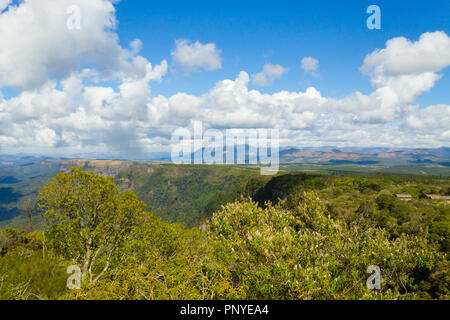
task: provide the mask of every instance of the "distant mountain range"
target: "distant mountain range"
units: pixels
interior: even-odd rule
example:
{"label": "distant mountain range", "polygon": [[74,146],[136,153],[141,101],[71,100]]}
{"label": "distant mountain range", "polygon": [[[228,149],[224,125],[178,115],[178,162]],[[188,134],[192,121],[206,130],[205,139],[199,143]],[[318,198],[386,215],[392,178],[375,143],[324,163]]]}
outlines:
{"label": "distant mountain range", "polygon": [[[215,199],[212,195],[220,191],[225,182],[240,185],[240,179],[236,180],[234,176],[259,175],[260,171],[253,168],[245,168],[221,166],[180,166],[170,165],[170,154],[164,153],[154,154],[145,160],[136,159],[128,160],[113,154],[92,153],[90,154],[78,154],[71,157],[54,157],[22,154],[12,155],[0,155],[0,226],[19,216],[20,210],[27,200],[35,198],[36,192],[58,172],[68,171],[70,167],[75,166],[109,177],[120,177],[119,182],[127,188],[136,187],[138,182],[143,184],[139,195],[157,208],[162,207],[167,198],[155,196],[163,191],[174,196],[173,203],[179,203],[188,192],[194,193],[191,198],[199,198],[198,203],[205,201],[211,207],[215,208],[222,198],[228,198],[228,194],[219,193]],[[450,177],[450,148],[446,147],[433,149],[381,148],[357,148],[353,147],[341,148],[332,147],[304,148],[289,147],[280,149],[280,172],[297,171],[311,173],[392,174]],[[193,172],[203,172],[208,183],[202,185]],[[123,173],[137,172],[141,173],[133,179]],[[192,205],[189,210],[202,213],[197,205]],[[175,212],[187,212],[185,207],[181,208]],[[211,152],[211,150],[197,150],[197,155],[203,151]],[[142,176],[148,177],[148,179],[138,180]],[[207,193],[209,199],[200,196]],[[195,187],[187,188],[186,186],[192,186],[195,181]],[[161,173],[156,175],[154,169]],[[246,153],[250,152],[246,146]],[[18,223],[24,222],[20,218]]]}
{"label": "distant mountain range", "polygon": [[[413,165],[417,164],[450,167],[450,147],[432,148],[416,148],[352,147],[330,147],[288,147],[280,148],[279,157],[281,163],[293,164],[310,163],[331,165],[336,164],[371,165]],[[167,152],[153,152],[135,159],[128,159],[124,156],[112,153],[91,153],[77,154],[67,157],[55,157],[32,155],[19,154],[15,155],[0,155],[0,167],[17,166],[25,166],[42,161],[55,162],[59,162],[71,159],[123,160],[144,160],[162,162],[171,162],[171,155]],[[192,159],[201,152],[210,152],[213,150],[201,149],[191,155]],[[245,145],[246,151],[246,157],[248,157],[249,148]]]}
{"label": "distant mountain range", "polygon": [[280,151],[280,162],[285,163],[307,163],[330,164],[352,164],[369,165],[373,164],[388,165],[425,164],[450,167],[450,148],[446,147],[431,149],[383,148],[378,147],[370,148],[347,147],[343,148],[336,148],[330,147],[328,148],[288,148]]}

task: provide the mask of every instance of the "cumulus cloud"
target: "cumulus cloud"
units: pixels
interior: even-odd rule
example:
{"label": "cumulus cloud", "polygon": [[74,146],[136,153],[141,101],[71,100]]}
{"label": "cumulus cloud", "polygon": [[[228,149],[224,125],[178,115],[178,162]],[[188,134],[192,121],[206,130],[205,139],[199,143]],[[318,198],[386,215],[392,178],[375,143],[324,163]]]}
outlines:
{"label": "cumulus cloud", "polygon": [[123,77],[140,77],[145,76],[148,66],[148,62],[145,58],[133,56],[140,48],[140,40],[133,41],[131,50],[120,47],[116,32],[115,8],[110,0],[80,0],[76,2],[81,11],[81,22],[80,29],[69,29],[66,22],[70,17],[66,9],[73,5],[73,0],[26,0],[17,5],[11,6],[0,15],[0,67],[0,87],[5,86],[18,87],[24,89],[32,89],[43,85],[50,77],[62,79],[85,66],[95,66],[98,75],[105,79],[115,79]]}
{"label": "cumulus cloud", "polygon": [[[168,68],[166,60],[154,66],[145,58],[138,55],[142,46],[141,40],[132,41],[127,49],[121,47],[114,29],[115,12],[111,2],[102,0],[80,0],[86,15],[81,30],[66,31],[64,19],[59,18],[59,10],[66,13],[62,0],[48,13],[49,4],[43,0],[34,0],[11,6],[0,15],[0,30],[9,40],[0,39],[0,86],[16,86],[24,88],[17,96],[10,98],[0,97],[0,145],[3,152],[70,153],[94,151],[119,151],[131,158],[147,151],[169,151],[170,134],[179,126],[187,127],[195,120],[201,120],[206,128],[278,128],[282,145],[309,145],[363,146],[374,145],[426,147],[448,145],[449,137],[450,105],[442,104],[420,108],[414,104],[418,97],[432,88],[441,76],[438,72],[449,65],[447,54],[448,36],[442,32],[424,34],[416,41],[391,39],[384,49],[374,51],[367,56],[361,69],[370,79],[374,90],[368,94],[355,92],[343,98],[324,97],[314,86],[302,91],[282,91],[269,94],[249,89],[250,75],[242,70],[235,78],[219,81],[201,95],[180,92],[170,96],[156,95],[150,88],[151,81],[161,81]],[[179,65],[191,70],[213,69],[221,67],[221,59],[215,45],[178,41],[172,55]],[[283,67],[271,65],[262,69],[263,84],[269,83],[287,71]],[[47,15],[49,23],[35,25],[20,15],[42,22]],[[115,85],[106,85],[95,80],[115,78]],[[20,39],[19,35],[30,32],[30,43]],[[9,26],[13,16],[25,25]],[[410,59],[408,63],[397,67],[394,62]],[[62,30],[54,31],[56,22],[63,24]],[[318,68],[316,64],[308,69],[312,72]],[[38,42],[39,32],[45,36]],[[252,80],[258,82],[258,76],[254,75]],[[68,45],[74,52],[63,47]],[[33,26],[40,31],[34,33]]]}
{"label": "cumulus cloud", "polygon": [[438,72],[450,65],[450,38],[442,31],[432,32],[428,32],[421,35],[418,41],[413,42],[403,37],[394,38],[386,42],[386,47],[380,50],[378,49],[367,55],[360,69],[362,72],[370,77],[371,83],[376,90],[374,94],[384,106],[392,105],[391,109],[395,107],[399,108],[403,105],[412,103],[419,97],[434,87],[435,83],[442,77]]}
{"label": "cumulus cloud", "polygon": [[386,77],[393,77],[408,74],[421,74],[429,72],[436,72],[450,65],[450,39],[443,30],[435,32],[428,32],[421,35],[418,41],[413,42],[403,37],[399,37],[391,39],[386,42],[386,48],[380,50],[378,49],[366,56],[364,63],[361,69],[364,73],[369,74],[376,79],[381,76]]}
{"label": "cumulus cloud", "polygon": [[317,70],[319,62],[318,60],[312,57],[304,57],[301,61],[301,67],[305,73],[311,73]]}
{"label": "cumulus cloud", "polygon": [[220,50],[217,49],[214,43],[203,44],[198,41],[192,43],[191,41],[183,39],[179,39],[175,41],[175,49],[170,53],[175,63],[179,65],[184,71],[189,72],[199,71],[201,69],[210,71],[222,68],[222,60],[220,56]]}
{"label": "cumulus cloud", "polygon": [[402,37],[392,39],[386,42],[386,47],[380,50],[376,49],[366,57],[360,70],[370,77],[371,83],[375,90],[367,96],[357,92],[344,99],[335,102],[339,110],[343,111],[352,112],[359,110],[358,120],[373,123],[384,123],[394,121],[402,114],[407,106],[414,103],[418,98],[431,89],[442,76],[436,72],[450,66],[450,39],[444,32],[439,31],[431,33],[424,33],[417,41],[413,42]]}
{"label": "cumulus cloud", "polygon": [[438,146],[448,142],[448,122],[450,115],[450,105],[433,106],[422,109],[408,106],[403,110],[403,117],[396,116],[397,123],[374,121],[364,117],[364,111],[358,109],[343,111],[340,106],[346,101],[323,97],[317,89],[311,87],[303,92],[292,92],[284,91],[268,94],[255,90],[249,90],[249,74],[242,72],[233,80],[221,80],[208,92],[200,96],[178,93],[169,97],[153,96],[148,87],[138,82],[132,82],[121,85],[118,89],[96,86],[80,87],[80,79],[76,75],[64,81],[63,87],[59,89],[51,82],[39,90],[21,93],[18,97],[0,102],[0,143],[8,150],[24,147],[28,151],[42,152],[46,146],[65,150],[100,150],[119,151],[131,157],[138,155],[143,151],[155,150],[155,143],[161,151],[168,146],[171,134],[176,127],[188,127],[192,120],[201,120],[206,128],[276,128],[280,130],[280,136],[285,145],[374,145],[375,141],[377,145],[422,146]]}
{"label": "cumulus cloud", "polygon": [[[147,103],[151,98],[149,81],[160,81],[167,72],[168,64],[164,59],[159,65],[153,66],[146,58],[137,55],[142,47],[142,40],[136,39],[130,43],[130,49],[122,48],[115,32],[115,9],[111,1],[101,0],[81,0],[77,2],[82,12],[80,29],[71,30],[66,27],[67,9],[73,1],[27,0],[15,6],[11,6],[0,14],[0,47],[0,88],[9,86],[23,88],[22,92],[16,97],[6,100],[0,99],[0,140],[9,145],[32,149],[36,152],[46,147],[72,147],[79,148],[102,145],[115,149],[139,150],[134,145],[138,144],[140,123],[147,120]],[[85,81],[96,82],[114,79],[117,83],[117,88],[97,86],[87,86]],[[82,68],[87,64],[92,69]]]}
{"label": "cumulus cloud", "polygon": [[260,86],[268,86],[272,84],[277,79],[278,79],[284,74],[288,72],[288,69],[280,65],[266,64],[265,64],[262,71],[252,76],[253,82],[253,84]]}

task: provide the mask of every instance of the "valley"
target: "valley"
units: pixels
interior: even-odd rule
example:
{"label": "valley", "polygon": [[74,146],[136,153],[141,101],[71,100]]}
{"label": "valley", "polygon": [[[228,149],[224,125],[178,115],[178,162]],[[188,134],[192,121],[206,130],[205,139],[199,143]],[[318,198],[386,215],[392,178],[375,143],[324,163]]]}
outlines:
{"label": "valley", "polygon": [[[36,199],[37,191],[58,172],[68,172],[71,167],[79,167],[112,179],[120,190],[133,190],[143,202],[163,220],[185,224],[189,227],[197,226],[222,206],[243,196],[253,196],[257,189],[262,187],[273,178],[259,176],[259,169],[248,166],[190,165],[174,165],[167,161],[74,159],[27,156],[0,156],[0,226],[23,228],[31,223],[23,214],[26,203]],[[443,181],[447,184],[450,173],[449,161],[450,148],[420,150],[416,149],[407,150],[374,148],[348,148],[340,149],[330,148],[302,149],[291,148],[280,151],[280,169],[278,176],[288,174],[307,174],[311,176],[324,176],[323,180],[330,176],[345,176],[362,180],[369,179],[382,180],[391,176],[414,181]],[[44,221],[36,214],[31,220],[35,228],[42,228]],[[397,188],[391,188],[390,192],[398,192]],[[327,194],[327,201],[334,196]]]}

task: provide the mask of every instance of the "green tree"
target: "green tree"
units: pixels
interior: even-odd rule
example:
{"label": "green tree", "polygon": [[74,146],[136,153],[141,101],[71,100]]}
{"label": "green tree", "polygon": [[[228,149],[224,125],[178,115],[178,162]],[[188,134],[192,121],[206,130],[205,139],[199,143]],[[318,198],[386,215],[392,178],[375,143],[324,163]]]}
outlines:
{"label": "green tree", "polygon": [[136,195],[132,192],[126,192],[118,194],[116,187],[110,179],[84,171],[80,168],[71,168],[69,173],[60,173],[55,176],[52,181],[42,188],[39,193],[39,205],[48,224],[46,234],[52,247],[65,258],[71,260],[81,268],[83,281],[88,278],[90,284],[96,282],[109,268],[115,252],[125,242],[133,227],[139,223],[139,219],[145,211],[145,204],[137,199]]}
{"label": "green tree", "polygon": [[390,210],[392,207],[394,203],[394,199],[392,195],[386,194],[380,194],[375,200],[378,206],[378,209],[382,210],[386,209]]}

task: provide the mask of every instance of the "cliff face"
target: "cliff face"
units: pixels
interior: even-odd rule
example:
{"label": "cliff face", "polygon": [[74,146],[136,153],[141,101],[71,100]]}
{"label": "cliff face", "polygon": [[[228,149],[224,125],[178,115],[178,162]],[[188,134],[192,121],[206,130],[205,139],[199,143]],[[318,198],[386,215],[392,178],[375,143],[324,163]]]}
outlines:
{"label": "cliff face", "polygon": [[70,169],[70,167],[81,167],[85,170],[88,170],[105,177],[114,177],[122,170],[132,165],[132,161],[107,160],[101,160],[79,159],[75,159],[71,160],[67,160],[62,162],[60,166],[60,171],[64,172],[68,172]]}

